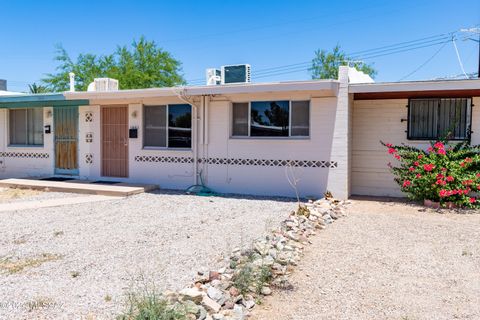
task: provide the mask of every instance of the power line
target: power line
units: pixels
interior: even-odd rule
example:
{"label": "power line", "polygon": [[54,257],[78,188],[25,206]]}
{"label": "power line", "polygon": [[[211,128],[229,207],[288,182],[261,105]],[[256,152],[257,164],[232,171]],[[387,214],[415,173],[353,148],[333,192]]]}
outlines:
{"label": "power line", "polygon": [[398,81],[401,81],[409,77],[421,69],[437,56],[441,51],[448,43],[449,42],[446,42],[429,58],[418,67],[411,72],[399,79]]}
{"label": "power line", "polygon": [[[379,54],[373,54],[366,56],[359,56],[354,58],[354,60],[363,60],[375,58],[405,52],[419,49],[438,45],[448,43],[451,41],[450,39],[442,41],[436,42],[423,45],[411,46],[400,48],[396,48],[399,50],[393,50],[388,52],[384,52]],[[270,76],[274,76],[303,71],[307,71],[310,67],[311,63],[309,61],[308,66],[300,67],[295,67],[288,69],[273,70],[269,72],[260,73],[256,73],[253,77],[254,79],[263,78]]]}
{"label": "power line", "polygon": [[[359,60],[370,59],[384,56],[433,46],[444,44],[451,41],[452,36],[457,32],[453,30],[453,32],[434,35],[417,39],[379,47],[353,52],[347,55],[355,60]],[[260,69],[255,72],[253,78],[257,79],[260,78],[298,72],[307,70],[310,68],[312,61],[308,61],[285,65]],[[199,83],[204,81],[204,79],[193,79],[186,82],[193,84],[198,82]]]}

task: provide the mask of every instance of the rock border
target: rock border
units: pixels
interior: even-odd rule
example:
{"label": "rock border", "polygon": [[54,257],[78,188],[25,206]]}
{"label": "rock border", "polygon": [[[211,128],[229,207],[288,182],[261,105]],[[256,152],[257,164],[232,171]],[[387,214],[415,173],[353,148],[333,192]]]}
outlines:
{"label": "rock border", "polygon": [[309,238],[339,218],[345,215],[345,207],[350,201],[341,201],[330,198],[323,198],[300,205],[297,211],[292,211],[279,227],[253,242],[252,248],[246,250],[234,249],[230,257],[224,261],[226,265],[218,270],[207,272],[199,272],[191,285],[177,292],[167,291],[162,294],[169,307],[181,311],[185,314],[187,319],[198,320],[242,320],[248,317],[255,306],[261,301],[262,297],[272,294],[272,289],[290,290],[294,288],[289,281],[289,277],[300,259],[305,247],[312,243]]}

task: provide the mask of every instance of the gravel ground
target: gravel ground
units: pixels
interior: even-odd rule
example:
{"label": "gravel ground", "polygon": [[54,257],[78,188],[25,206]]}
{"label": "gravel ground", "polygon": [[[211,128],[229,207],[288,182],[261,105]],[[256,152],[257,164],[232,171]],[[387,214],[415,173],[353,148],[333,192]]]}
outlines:
{"label": "gravel ground", "polygon": [[[98,319],[111,319],[123,309],[126,293],[137,285],[136,281],[142,277],[160,289],[180,289],[194,277],[197,271],[218,266],[222,255],[228,253],[235,247],[247,245],[254,239],[280,222],[296,204],[288,199],[271,199],[248,197],[196,197],[168,191],[138,195],[123,199],[77,205],[0,213],[0,319],[45,318],[57,318],[74,319],[94,315]],[[23,270],[10,272],[6,269],[13,262],[27,264]]]}
{"label": "gravel ground", "polygon": [[83,196],[80,194],[67,193],[53,192],[44,192],[36,190],[23,189],[0,188],[0,204],[5,203],[9,203],[37,201],[62,198]]}
{"label": "gravel ground", "polygon": [[424,319],[480,319],[480,214],[460,214],[450,213],[440,214],[414,205],[402,203],[354,200],[347,211],[348,216],[337,221],[314,238],[292,279],[294,290],[290,292],[277,292],[263,305],[258,308],[254,319],[383,319],[411,320]]}

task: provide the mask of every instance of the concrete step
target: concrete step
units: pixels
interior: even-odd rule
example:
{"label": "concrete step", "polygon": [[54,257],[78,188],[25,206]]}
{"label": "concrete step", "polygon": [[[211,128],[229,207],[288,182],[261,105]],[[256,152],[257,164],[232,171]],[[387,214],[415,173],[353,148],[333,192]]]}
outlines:
{"label": "concrete step", "polygon": [[93,181],[74,180],[62,181],[52,181],[32,179],[12,179],[14,178],[0,180],[0,187],[4,187],[47,191],[58,192],[64,192],[99,195],[112,196],[118,196],[123,197],[158,189],[158,185],[148,184],[138,184],[120,183],[111,185],[92,183]]}

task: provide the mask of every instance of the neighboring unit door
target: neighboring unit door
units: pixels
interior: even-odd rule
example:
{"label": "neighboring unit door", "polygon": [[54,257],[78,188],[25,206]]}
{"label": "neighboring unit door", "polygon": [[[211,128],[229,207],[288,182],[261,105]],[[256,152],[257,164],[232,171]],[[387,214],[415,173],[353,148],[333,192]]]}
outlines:
{"label": "neighboring unit door", "polygon": [[128,106],[103,106],[101,109],[101,118],[102,160],[101,175],[107,177],[128,177]]}
{"label": "neighboring unit door", "polygon": [[55,174],[68,175],[78,175],[78,107],[74,106],[67,107],[60,107],[54,108],[54,132],[55,154]]}

